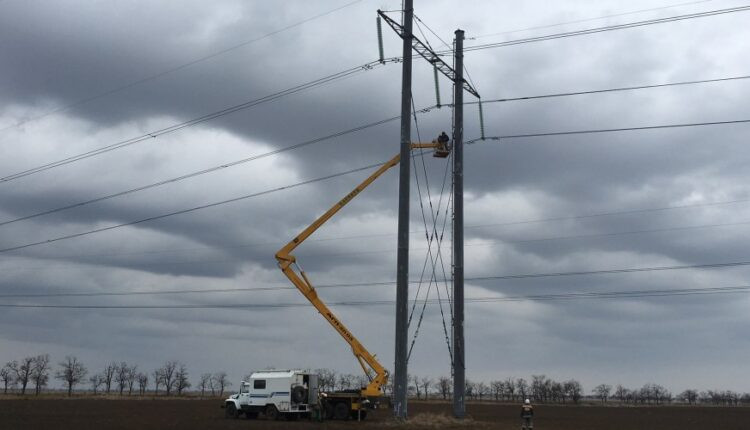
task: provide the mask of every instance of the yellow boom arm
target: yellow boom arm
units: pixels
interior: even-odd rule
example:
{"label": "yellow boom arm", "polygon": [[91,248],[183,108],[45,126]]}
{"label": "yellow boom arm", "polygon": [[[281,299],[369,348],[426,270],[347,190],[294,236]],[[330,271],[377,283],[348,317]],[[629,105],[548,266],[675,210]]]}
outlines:
{"label": "yellow boom arm", "polygon": [[[366,374],[370,380],[369,384],[361,391],[361,396],[378,396],[382,394],[381,389],[387,383],[388,372],[378,361],[356,338],[321,300],[304,272],[297,266],[295,257],[290,253],[355,197],[390,168],[398,164],[400,160],[400,155],[396,155],[339,201],[285,246],[278,251],[275,256],[282,271],[319,312],[350,345],[353,353]],[[410,148],[432,148],[436,150],[435,155],[443,158],[448,150],[447,140],[440,139],[431,143],[412,143]],[[296,266],[299,271],[299,276],[292,267]]]}

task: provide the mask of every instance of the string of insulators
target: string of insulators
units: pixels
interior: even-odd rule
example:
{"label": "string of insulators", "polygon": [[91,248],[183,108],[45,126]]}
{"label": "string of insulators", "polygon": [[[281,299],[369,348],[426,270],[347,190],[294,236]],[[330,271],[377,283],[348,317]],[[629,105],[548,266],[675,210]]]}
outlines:
{"label": "string of insulators", "polygon": [[434,80],[435,87],[436,101],[436,105],[439,109],[441,106],[440,92],[439,90],[438,71],[436,66],[433,62]]}
{"label": "string of insulators", "polygon": [[479,99],[478,105],[479,111],[480,131],[481,140],[485,140],[485,132],[483,115],[483,111],[481,99]]}
{"label": "string of insulators", "polygon": [[376,20],[377,32],[379,52],[379,60],[381,64],[385,64],[384,55],[383,41],[382,32],[382,27],[381,20],[380,16],[377,16]]}

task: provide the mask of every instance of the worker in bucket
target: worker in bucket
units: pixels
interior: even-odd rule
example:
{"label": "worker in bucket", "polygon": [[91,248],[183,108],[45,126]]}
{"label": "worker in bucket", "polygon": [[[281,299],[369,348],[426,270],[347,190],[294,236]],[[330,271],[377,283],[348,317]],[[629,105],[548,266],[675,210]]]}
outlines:
{"label": "worker in bucket", "polygon": [[522,426],[522,430],[533,430],[533,407],[529,399],[525,399],[523,406],[522,404],[521,412]]}

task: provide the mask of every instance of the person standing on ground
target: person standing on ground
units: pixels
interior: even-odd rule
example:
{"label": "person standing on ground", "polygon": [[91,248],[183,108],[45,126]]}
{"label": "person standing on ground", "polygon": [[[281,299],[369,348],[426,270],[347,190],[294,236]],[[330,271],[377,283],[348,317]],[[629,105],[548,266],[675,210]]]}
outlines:
{"label": "person standing on ground", "polygon": [[522,404],[521,412],[522,426],[522,430],[533,430],[533,413],[534,415],[533,407],[529,399],[525,399],[523,406]]}

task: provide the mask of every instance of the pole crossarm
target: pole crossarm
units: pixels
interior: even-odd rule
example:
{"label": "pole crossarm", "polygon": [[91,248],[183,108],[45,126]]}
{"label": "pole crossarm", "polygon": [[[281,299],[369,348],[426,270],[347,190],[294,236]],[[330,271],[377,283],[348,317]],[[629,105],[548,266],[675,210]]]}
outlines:
{"label": "pole crossarm", "polygon": [[[412,43],[412,47],[416,53],[433,65],[440,72],[453,82],[457,82],[456,71],[442,59],[439,55],[420,40],[413,34],[411,34]],[[378,14],[403,40],[405,37],[405,30],[401,25],[378,9]],[[481,96],[465,79],[461,79],[461,84],[464,90],[473,95],[480,100]]]}

